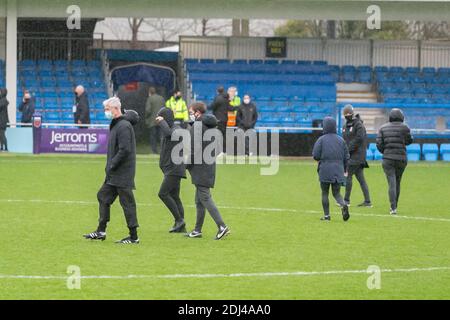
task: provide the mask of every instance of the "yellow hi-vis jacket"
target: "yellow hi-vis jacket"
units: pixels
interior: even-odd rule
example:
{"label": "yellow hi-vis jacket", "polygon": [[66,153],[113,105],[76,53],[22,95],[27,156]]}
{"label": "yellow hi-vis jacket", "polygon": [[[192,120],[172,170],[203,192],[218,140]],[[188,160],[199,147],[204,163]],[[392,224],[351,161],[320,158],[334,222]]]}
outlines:
{"label": "yellow hi-vis jacket", "polygon": [[[227,127],[235,127],[236,125],[236,119],[237,111],[228,111],[228,116]],[[231,102],[230,100],[230,106],[237,108],[238,107],[241,105],[241,101],[240,97],[236,96],[235,96]]]}
{"label": "yellow hi-vis jacket", "polygon": [[177,121],[181,121],[188,122],[189,120],[189,113],[187,107],[186,102],[181,98],[177,100],[173,97],[170,98],[170,99],[166,101],[166,107],[171,109],[173,111],[174,115],[174,120]]}

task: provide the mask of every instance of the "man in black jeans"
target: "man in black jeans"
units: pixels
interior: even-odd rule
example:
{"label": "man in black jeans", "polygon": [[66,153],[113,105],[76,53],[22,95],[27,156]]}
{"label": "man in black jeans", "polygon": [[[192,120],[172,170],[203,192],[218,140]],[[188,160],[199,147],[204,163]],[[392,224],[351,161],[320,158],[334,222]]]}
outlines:
{"label": "man in black jeans", "polygon": [[350,156],[350,159],[348,165],[348,175],[346,181],[346,190],[344,200],[348,206],[350,203],[350,197],[352,189],[352,185],[353,175],[355,175],[359,183],[364,196],[364,202],[358,205],[358,207],[372,207],[368,187],[364,175],[364,169],[369,167],[368,166],[366,159],[367,140],[366,131],[363,122],[360,118],[359,114],[354,114],[353,106],[349,104],[344,107],[343,112],[346,122],[343,128],[343,137],[347,145]]}
{"label": "man in black jeans", "polygon": [[134,181],[136,168],[136,144],[133,126],[139,121],[139,116],[134,110],[128,111],[123,115],[121,109],[121,104],[119,98],[114,97],[104,101],[105,118],[112,120],[110,126],[110,133],[108,143],[107,161],[105,170],[106,176],[105,180],[97,195],[99,206],[99,224],[97,230],[89,234],[84,235],[85,239],[98,240],[106,240],[106,228],[110,218],[110,208],[118,196],[124,213],[129,231],[129,236],[115,242],[123,244],[136,244],[140,242],[137,233],[138,224],[136,210],[136,204],[133,192],[135,185]]}
{"label": "man in black jeans", "polygon": [[376,141],[378,150],[383,154],[383,168],[387,178],[389,187],[390,210],[390,214],[394,215],[397,214],[397,209],[400,192],[400,185],[403,173],[407,165],[407,159],[406,146],[412,143],[413,140],[408,126],[404,124],[404,115],[400,109],[392,109],[389,115],[389,122],[381,127],[378,133]]}

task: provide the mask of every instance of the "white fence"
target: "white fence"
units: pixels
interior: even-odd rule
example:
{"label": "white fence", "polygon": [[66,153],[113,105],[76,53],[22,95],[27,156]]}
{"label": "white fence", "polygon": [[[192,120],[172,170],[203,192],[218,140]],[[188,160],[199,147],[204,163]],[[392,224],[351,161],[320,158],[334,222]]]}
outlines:
{"label": "white fence", "polygon": [[[388,66],[417,67],[450,67],[450,41],[412,41],[352,40],[305,39],[293,38],[287,38],[287,59],[300,60],[324,60],[333,65],[364,65],[375,66],[379,65]],[[262,37],[199,37],[181,36],[180,41],[180,50],[184,58],[237,59],[265,59],[266,40]]]}

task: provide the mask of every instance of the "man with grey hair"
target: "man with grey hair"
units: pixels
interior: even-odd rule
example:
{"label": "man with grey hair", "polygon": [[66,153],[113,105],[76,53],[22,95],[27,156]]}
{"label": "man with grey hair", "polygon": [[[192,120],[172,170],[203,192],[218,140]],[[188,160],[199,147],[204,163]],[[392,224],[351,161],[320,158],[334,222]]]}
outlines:
{"label": "man with grey hair", "polygon": [[103,102],[105,115],[106,118],[111,120],[108,144],[107,162],[105,170],[106,176],[105,180],[97,195],[99,206],[99,224],[97,230],[89,234],[84,235],[85,239],[98,240],[106,240],[106,228],[110,218],[110,208],[118,196],[124,212],[129,232],[129,236],[116,242],[123,244],[136,244],[140,242],[137,233],[138,224],[136,210],[136,204],[133,192],[135,185],[134,181],[136,168],[136,146],[135,135],[133,127],[140,120],[137,112],[130,110],[122,114],[120,98],[114,97]]}
{"label": "man with grey hair", "polygon": [[[86,92],[83,86],[82,85],[78,85],[75,89],[76,103],[75,101],[74,112],[74,118],[75,124],[81,125],[82,124],[90,124],[90,114],[88,97]],[[89,126],[82,126],[78,127],[81,129],[85,129]]]}

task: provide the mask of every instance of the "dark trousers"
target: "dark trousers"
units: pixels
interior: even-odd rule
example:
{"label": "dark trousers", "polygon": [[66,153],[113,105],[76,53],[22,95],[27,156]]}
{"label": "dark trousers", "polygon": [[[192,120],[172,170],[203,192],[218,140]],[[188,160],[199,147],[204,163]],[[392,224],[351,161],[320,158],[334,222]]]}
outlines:
{"label": "dark trousers", "polygon": [[383,159],[382,165],[388,182],[389,190],[389,197],[391,209],[397,209],[398,202],[400,193],[400,187],[402,176],[407,165],[407,161],[391,160],[387,159]]}
{"label": "dark trousers", "polygon": [[348,174],[346,182],[346,190],[344,200],[348,202],[350,202],[350,197],[352,189],[352,184],[353,176],[354,174],[359,183],[364,196],[365,202],[371,202],[369,192],[368,186],[365,179],[364,174],[364,168],[360,165],[350,165],[348,169]]}
{"label": "dark trousers", "polygon": [[177,176],[164,176],[164,179],[161,185],[158,196],[163,202],[169,210],[173,216],[176,222],[184,220],[184,210],[182,202],[180,198],[180,191],[181,177]]}
{"label": "dark trousers", "polygon": [[331,187],[333,196],[339,205],[344,206],[344,202],[342,197],[340,193],[341,184],[337,183],[331,183],[321,182],[322,198],[322,204],[324,212],[324,215],[327,216],[330,214],[329,209],[329,190],[331,185]]}
{"label": "dark trousers", "polygon": [[219,122],[217,126],[217,129],[222,133],[223,139],[223,152],[226,153],[226,132],[227,126],[225,121],[225,123],[221,122]]}
{"label": "dark trousers", "polygon": [[160,127],[158,126],[152,126],[154,127],[150,127],[150,145],[152,153],[157,154],[158,152],[157,148],[161,138],[160,135]]}
{"label": "dark trousers", "polygon": [[6,129],[0,129],[0,148],[3,150],[8,150],[7,144],[7,140],[5,132],[6,132]]}
{"label": "dark trousers", "polygon": [[207,210],[215,222],[218,227],[225,227],[225,224],[214,202],[211,197],[210,188],[205,187],[201,186],[196,186],[195,200],[197,215],[195,230],[201,232],[204,223],[205,215],[205,210]]}
{"label": "dark trousers", "polygon": [[136,228],[139,227],[137,219],[136,204],[132,188],[121,188],[104,183],[98,192],[97,196],[99,204],[99,225],[97,231],[105,232],[106,230],[107,224],[110,220],[110,208],[118,196],[126,219],[127,225],[130,230],[130,234],[133,238],[133,235],[136,236]]}

